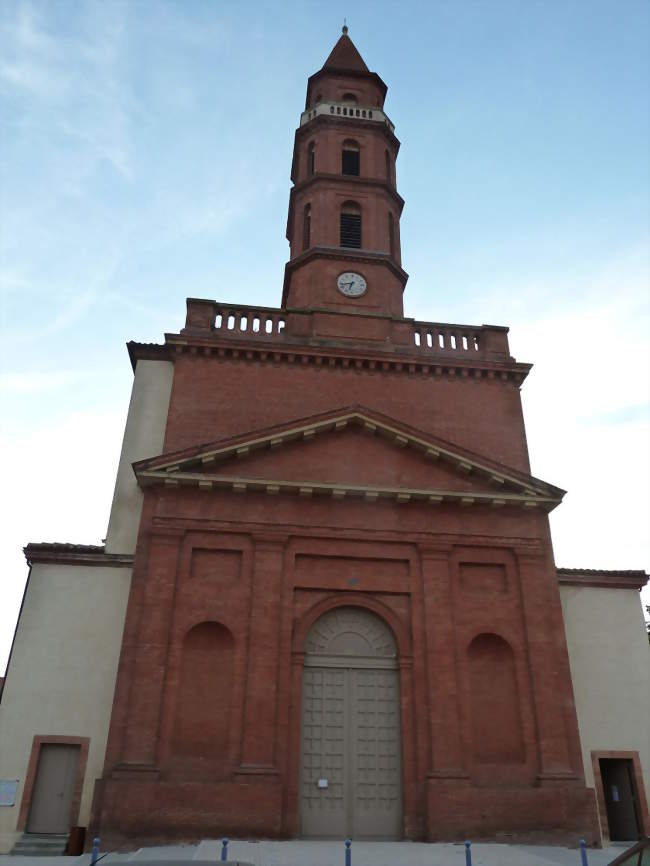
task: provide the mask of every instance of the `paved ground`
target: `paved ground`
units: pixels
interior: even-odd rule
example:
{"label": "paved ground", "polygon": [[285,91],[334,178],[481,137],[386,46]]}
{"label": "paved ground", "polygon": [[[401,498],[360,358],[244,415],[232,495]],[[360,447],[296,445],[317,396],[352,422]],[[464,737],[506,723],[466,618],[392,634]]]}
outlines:
{"label": "paved ground", "polygon": [[[231,840],[228,849],[228,862],[242,861],[258,866],[345,866],[344,848],[343,843],[290,841],[283,842],[267,841],[252,842]],[[352,845],[352,866],[465,866],[465,849],[462,844],[390,843],[369,843],[357,842]],[[472,846],[472,866],[581,866],[580,850],[555,847],[507,845],[475,842]],[[206,840],[197,845],[144,848],[128,854],[106,854],[100,862],[102,866],[139,861],[161,862],[180,859],[219,862],[222,848],[221,840]],[[91,856],[87,854],[75,858],[45,857],[15,857],[0,854],[0,866],[83,866],[88,866]],[[588,866],[606,866],[623,851],[623,847],[612,847],[602,850],[588,849]]]}

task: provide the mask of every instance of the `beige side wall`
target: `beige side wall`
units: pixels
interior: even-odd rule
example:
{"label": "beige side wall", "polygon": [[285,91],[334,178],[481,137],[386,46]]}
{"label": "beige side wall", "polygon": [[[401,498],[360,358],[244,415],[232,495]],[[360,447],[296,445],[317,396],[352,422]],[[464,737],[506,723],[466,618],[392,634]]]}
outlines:
{"label": "beige side wall", "polygon": [[135,461],[159,455],[162,451],[173,377],[173,362],[140,360],[137,364],[118,469],[105,546],[106,553],[132,554],[135,549],[142,505],[143,495],[136,482],[131,464]]}
{"label": "beige side wall", "polygon": [[102,772],[131,573],[128,567],[36,564],[32,567],[0,706],[0,779],[20,779],[15,807],[0,807],[0,852],[7,852],[20,835],[15,829],[34,735],[90,737],[90,747],[82,795],[79,825],[87,827],[95,780]]}
{"label": "beige side wall", "polygon": [[560,589],[587,784],[595,785],[590,752],[610,750],[639,752],[644,778],[646,796],[650,798],[650,648],[645,630],[642,608],[638,591],[630,589],[561,585]]}

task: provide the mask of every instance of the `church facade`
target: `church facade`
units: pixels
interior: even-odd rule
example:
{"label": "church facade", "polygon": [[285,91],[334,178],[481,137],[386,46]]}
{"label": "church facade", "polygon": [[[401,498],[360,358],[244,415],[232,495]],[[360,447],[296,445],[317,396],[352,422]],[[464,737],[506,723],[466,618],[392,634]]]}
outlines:
{"label": "church facade", "polygon": [[[290,248],[280,308],[261,308],[188,298],[185,327],[159,345],[129,343],[135,380],[105,546],[31,545],[25,551],[33,569],[0,708],[0,736],[21,744],[0,760],[0,776],[19,779],[12,813],[0,812],[6,847],[22,832],[49,832],[44,759],[66,767],[65,824],[90,823],[106,847],[136,840],[205,838],[217,835],[377,839],[537,838],[600,841],[650,831],[645,789],[649,782],[647,647],[638,597],[645,573],[556,570],[547,513],[561,503],[563,491],[531,475],[519,392],[531,366],[510,356],[507,328],[421,322],[404,316],[400,232],[402,206],[394,171],[400,143],[384,107],[387,85],[367,67],[345,30],[322,68],[311,76],[294,146],[287,232]],[[72,632],[86,647],[70,680],[64,675],[65,648],[47,676],[59,713],[47,731],[34,703],[27,728],[17,720],[28,711],[21,685],[34,669],[29,640],[44,642],[40,611],[62,582],[73,595],[89,592],[108,614],[97,635]],[[612,629],[593,647],[589,624],[605,612]],[[613,786],[627,804],[624,817],[611,795]],[[90,694],[76,695],[88,674]]]}

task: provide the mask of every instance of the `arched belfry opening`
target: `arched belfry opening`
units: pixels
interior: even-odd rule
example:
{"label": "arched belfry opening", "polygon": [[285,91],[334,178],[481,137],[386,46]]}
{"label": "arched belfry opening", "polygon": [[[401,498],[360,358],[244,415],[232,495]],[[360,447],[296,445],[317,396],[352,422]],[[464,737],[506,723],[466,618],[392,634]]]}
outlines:
{"label": "arched belfry opening", "polygon": [[377,615],[363,608],[345,606],[328,611],[313,624],[306,637],[302,697],[300,804],[300,830],[303,837],[394,839],[402,837],[402,790],[399,679],[395,637],[385,622]]}

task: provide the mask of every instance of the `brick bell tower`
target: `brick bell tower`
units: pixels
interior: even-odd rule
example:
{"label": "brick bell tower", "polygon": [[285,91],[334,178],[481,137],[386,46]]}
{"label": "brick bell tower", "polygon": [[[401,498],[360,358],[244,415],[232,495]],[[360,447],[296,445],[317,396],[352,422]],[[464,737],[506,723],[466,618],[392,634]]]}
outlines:
{"label": "brick bell tower", "polygon": [[292,309],[324,309],[347,313],[363,313],[403,317],[403,292],[408,276],[401,267],[399,222],[404,202],[396,190],[395,164],[400,144],[394,133],[394,127],[383,108],[387,87],[376,73],[370,72],[347,33],[347,26],[321,69],[308,79],[305,107],[295,137],[291,174],[292,184],[286,233],[290,244],[290,259],[285,268],[283,306]]}
{"label": "brick bell tower", "polygon": [[185,327],[159,344],[128,344],[136,379],[106,549],[124,554],[123,536],[133,537],[133,570],[104,769],[95,791],[92,829],[108,847],[164,839],[217,838],[221,836],[448,840],[499,835],[556,840],[597,839],[594,794],[586,788],[548,516],[565,492],[531,475],[519,392],[531,366],[510,356],[506,327],[417,321],[404,316],[399,224],[403,203],[394,184],[398,141],[383,107],[387,86],[365,64],[345,30],[321,69],[308,79],[306,104],[295,137],[287,234],[291,246],[280,308],[189,298]]}

